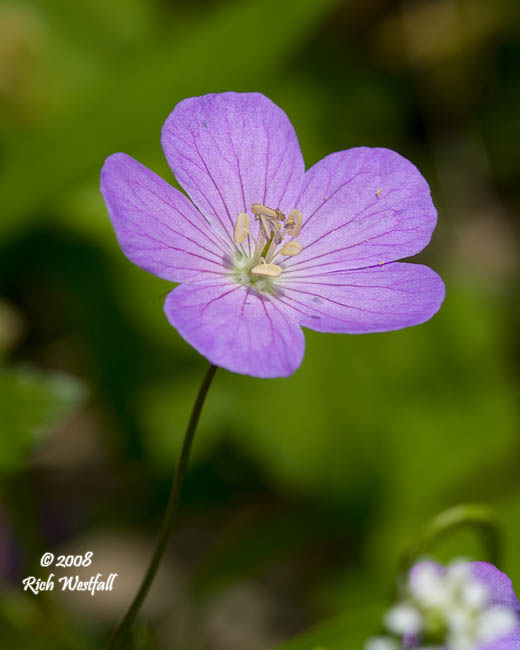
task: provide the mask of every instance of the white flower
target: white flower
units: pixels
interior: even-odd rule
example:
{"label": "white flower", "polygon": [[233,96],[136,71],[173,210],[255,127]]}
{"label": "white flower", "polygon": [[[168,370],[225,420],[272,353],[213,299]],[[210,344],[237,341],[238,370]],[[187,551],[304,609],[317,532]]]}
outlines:
{"label": "white flower", "polygon": [[423,621],[420,612],[410,604],[403,603],[394,606],[387,612],[384,618],[384,623],[388,630],[398,635],[415,635],[421,630]]}
{"label": "white flower", "polygon": [[[441,644],[438,648],[453,650],[477,650],[507,635],[520,625],[518,615],[511,607],[490,605],[490,593],[486,585],[476,579],[470,563],[460,562],[451,565],[445,570],[433,563],[425,562],[414,567],[405,597],[387,612],[383,620],[386,629],[397,637],[415,637],[419,639],[433,639]],[[401,645],[395,645],[391,639],[381,638],[371,640],[365,650],[393,650]],[[417,647],[417,650],[437,650],[433,645]]]}
{"label": "white flower", "polygon": [[461,596],[464,603],[469,607],[473,609],[482,609],[487,605],[489,598],[488,591],[484,585],[474,580],[472,580],[463,586]]}
{"label": "white flower", "polygon": [[489,608],[482,613],[478,622],[478,634],[480,643],[490,643],[512,632],[518,625],[518,620],[516,614],[511,610],[507,608],[498,606],[494,606]]}
{"label": "white flower", "polygon": [[376,637],[368,640],[365,644],[365,650],[400,650],[401,644],[395,640],[388,637]]}
{"label": "white flower", "polygon": [[442,606],[446,604],[447,596],[447,592],[446,585],[443,574],[439,573],[438,568],[434,565],[429,563],[425,563],[415,567],[413,580],[410,586],[411,593],[418,602],[426,608]]}

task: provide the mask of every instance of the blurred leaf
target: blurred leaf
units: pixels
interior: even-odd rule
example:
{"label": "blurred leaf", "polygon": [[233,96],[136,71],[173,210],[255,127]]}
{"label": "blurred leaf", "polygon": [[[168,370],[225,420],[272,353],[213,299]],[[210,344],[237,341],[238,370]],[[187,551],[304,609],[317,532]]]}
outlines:
{"label": "blurred leaf", "polygon": [[[172,43],[170,36],[138,53],[133,60],[125,59],[118,73],[102,82],[98,88],[88,88],[71,110],[69,119],[63,118],[53,128],[25,140],[17,139],[6,159],[3,178],[0,182],[4,217],[0,222],[0,232],[16,227],[37,207],[49,202],[72,183],[76,183],[86,175],[100,169],[104,158],[116,151],[131,149],[144,142],[159,142],[160,126],[175,104],[184,97],[212,91],[235,90],[253,90],[251,83],[267,82],[274,68],[303,42],[314,21],[328,10],[335,0],[290,0],[282,4],[278,0],[257,0],[229,5],[208,13],[181,38]],[[255,38],[261,34],[261,48],[254,46]]]}
{"label": "blurred leaf", "polygon": [[0,629],[3,648],[22,648],[26,650],[93,650],[100,645],[93,642],[90,630],[81,628],[70,616],[62,616],[60,611],[56,609],[45,593],[40,593],[38,596],[22,592],[19,586],[15,589],[5,589],[0,592]]}
{"label": "blurred leaf", "polygon": [[46,374],[23,368],[0,367],[0,412],[2,416],[2,425],[0,435],[0,473],[9,473],[14,471],[25,461],[28,454],[65,416],[83,400],[85,393],[83,386],[75,379],[67,375],[54,373]]}
{"label": "blurred leaf", "polygon": [[133,650],[157,650],[159,646],[158,645],[157,637],[153,628],[150,623],[141,621],[138,620],[134,625],[132,631],[132,640]]}
{"label": "blurred leaf", "polygon": [[353,610],[329,622],[323,623],[315,627],[298,637],[277,647],[276,650],[359,650],[364,647],[365,641],[376,633],[379,628],[383,607],[375,606],[367,609]]}
{"label": "blurred leaf", "polygon": [[320,540],[324,530],[331,530],[308,507],[305,512],[299,511],[295,508],[290,512],[283,511],[275,516],[266,516],[262,511],[255,515],[254,508],[250,506],[248,514],[230,525],[224,521],[220,523],[222,531],[213,547],[197,570],[194,583],[197,590],[204,591],[220,587],[228,582],[235,582],[264,574],[274,565],[288,567],[298,554],[303,556],[306,549],[310,558]]}

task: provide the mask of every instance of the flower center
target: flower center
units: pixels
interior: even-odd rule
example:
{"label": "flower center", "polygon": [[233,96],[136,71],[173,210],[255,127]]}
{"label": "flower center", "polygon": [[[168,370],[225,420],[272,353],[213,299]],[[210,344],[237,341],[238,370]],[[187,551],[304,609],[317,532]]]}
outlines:
{"label": "flower center", "polygon": [[[248,239],[247,251],[244,245],[237,248],[234,263],[233,274],[237,282],[253,286],[260,291],[271,292],[274,279],[282,273],[283,268],[274,262],[279,255],[287,257],[299,254],[302,248],[301,244],[293,239],[300,233],[302,221],[302,212],[295,209],[290,212],[287,218],[281,210],[272,208],[255,202],[250,208],[255,220],[258,224],[256,236],[252,235],[250,231],[250,214],[243,212],[238,215],[234,231],[234,240],[236,244],[243,244]],[[291,238],[282,245],[285,237]]]}

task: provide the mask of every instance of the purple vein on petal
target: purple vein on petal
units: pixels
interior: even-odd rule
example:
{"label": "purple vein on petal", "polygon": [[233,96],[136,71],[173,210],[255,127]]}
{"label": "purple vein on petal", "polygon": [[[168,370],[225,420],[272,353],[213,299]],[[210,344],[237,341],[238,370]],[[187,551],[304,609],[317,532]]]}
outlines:
{"label": "purple vein on petal", "polygon": [[[216,246],[216,242],[209,236],[207,231],[203,230],[195,223],[191,220],[176,206],[172,204],[166,195],[160,196],[155,192],[141,183],[135,182],[133,185],[147,191],[161,201],[167,204],[171,209],[179,214],[190,226],[194,228],[210,242]],[[171,227],[165,220],[162,224],[173,233],[189,239],[186,235],[179,233],[173,229]],[[202,218],[206,225],[210,225],[205,217],[200,213],[194,205],[193,207]],[[223,253],[228,254],[229,251],[217,245]],[[131,188],[137,200],[139,200],[133,187]],[[192,241],[200,246],[200,244],[190,239]]]}

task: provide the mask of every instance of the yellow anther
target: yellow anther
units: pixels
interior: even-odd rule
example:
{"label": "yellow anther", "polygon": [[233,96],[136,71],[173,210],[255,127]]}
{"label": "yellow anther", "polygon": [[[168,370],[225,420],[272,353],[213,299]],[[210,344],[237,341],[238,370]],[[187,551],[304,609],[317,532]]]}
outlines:
{"label": "yellow anther", "polygon": [[256,203],[251,206],[251,210],[254,214],[258,216],[262,215],[266,217],[274,219],[278,218],[277,211],[270,208],[262,204]]}
{"label": "yellow anther", "polygon": [[280,254],[287,256],[293,256],[298,255],[302,248],[302,245],[298,242],[292,240],[287,242],[280,251]]}
{"label": "yellow anther", "polygon": [[251,210],[255,215],[259,215],[263,213],[264,206],[263,205],[258,203],[255,203],[251,205]]}
{"label": "yellow anther", "polygon": [[245,239],[249,233],[249,228],[250,218],[248,214],[241,212],[238,216],[234,231],[234,241],[237,243],[242,243]]}
{"label": "yellow anther", "polygon": [[288,220],[286,224],[286,228],[289,233],[291,237],[296,237],[300,233],[302,222],[302,212],[298,210],[294,209],[289,213]]}
{"label": "yellow anther", "polygon": [[380,198],[383,191],[383,188],[378,188],[380,189],[377,189],[376,193],[375,193],[378,198]]}
{"label": "yellow anther", "polygon": [[274,264],[261,263],[263,264],[258,265],[251,270],[251,273],[255,275],[265,276],[272,277],[276,277],[280,275],[283,269],[279,266]]}

